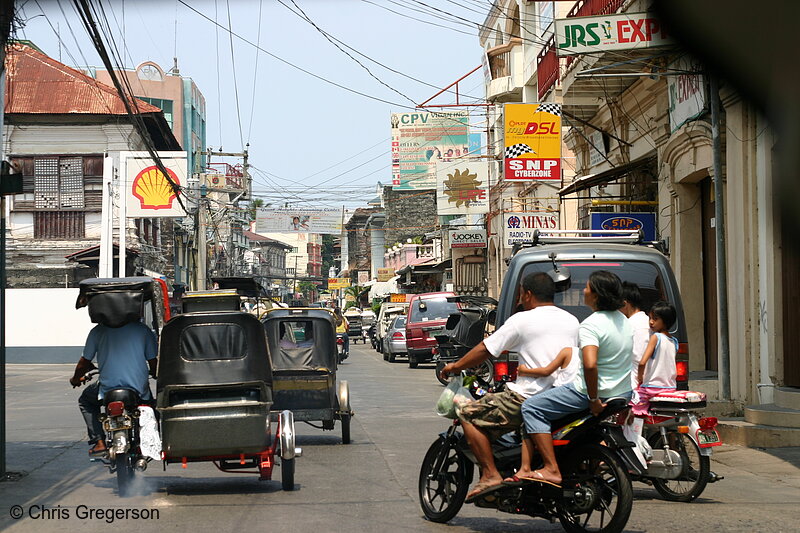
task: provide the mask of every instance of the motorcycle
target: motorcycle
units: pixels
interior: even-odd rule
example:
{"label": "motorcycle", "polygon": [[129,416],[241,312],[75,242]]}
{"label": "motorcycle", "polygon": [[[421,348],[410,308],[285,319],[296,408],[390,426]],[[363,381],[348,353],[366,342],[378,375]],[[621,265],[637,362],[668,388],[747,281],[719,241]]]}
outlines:
{"label": "motorcycle", "polygon": [[349,350],[346,350],[345,347],[344,333],[337,333],[336,336],[337,353],[338,359],[338,363],[342,363],[346,359],[348,358],[349,354]]}
{"label": "motorcycle", "polygon": [[638,458],[645,472],[633,476],[633,480],[651,484],[660,495],[668,501],[689,502],[699,497],[709,483],[724,479],[710,470],[710,458],[713,447],[720,446],[722,442],[716,429],[717,417],[699,417],[698,411],[706,406],[705,395],[691,391],[676,391],[662,393],[650,399],[649,415],[634,422],[641,426],[641,435],[645,442],[639,449]]}
{"label": "motorcycle", "polygon": [[[443,385],[447,385],[448,381],[441,377],[441,372],[445,365],[458,360],[483,340],[487,323],[493,323],[495,312],[489,308],[498,302],[490,297],[470,296],[448,297],[448,301],[456,302],[461,304],[458,312],[450,314],[442,334],[433,336],[437,341],[437,345],[434,349],[435,372],[438,381]],[[476,370],[478,376],[485,381],[490,383],[496,374],[505,374],[505,380],[516,378],[512,367],[517,362],[497,361],[505,364],[503,372],[490,361],[483,362]]]}
{"label": "motorcycle", "polygon": [[[633,444],[625,440],[621,427],[610,419],[627,408],[627,399],[615,398],[609,400],[603,412],[595,418],[588,410],[571,415],[553,423],[553,434],[556,456],[563,477],[562,486],[532,482],[517,484],[507,484],[476,499],[476,506],[513,514],[519,514],[559,521],[564,529],[571,532],[592,531],[615,533],[623,530],[631,513],[633,498],[630,471],[638,475],[642,472],[632,448]],[[431,521],[445,523],[452,519],[463,505],[477,462],[460,429],[460,422],[456,419],[450,428],[431,445],[423,460],[418,481],[419,500],[424,514]],[[510,433],[491,444],[498,470],[505,477],[513,476],[521,458],[521,439],[519,433]],[[476,379],[470,389],[474,396],[479,396],[491,387],[484,380]]]}
{"label": "motorcycle", "polygon": [[[100,419],[104,429],[107,451],[105,455],[98,457],[93,457],[90,461],[101,462],[109,469],[110,474],[116,473],[119,496],[124,497],[131,496],[134,490],[134,482],[136,474],[145,471],[150,459],[144,456],[141,451],[140,444],[139,409],[143,404],[135,391],[127,389],[114,389],[104,393],[103,408]],[[81,379],[85,383],[89,383],[99,372],[89,372]]]}

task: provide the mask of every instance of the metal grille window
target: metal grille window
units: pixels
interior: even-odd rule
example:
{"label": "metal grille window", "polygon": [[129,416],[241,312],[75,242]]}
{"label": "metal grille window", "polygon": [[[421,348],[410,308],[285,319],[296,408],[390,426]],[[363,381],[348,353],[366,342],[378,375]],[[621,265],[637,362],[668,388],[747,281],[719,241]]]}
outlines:
{"label": "metal grille window", "polygon": [[83,157],[66,157],[60,158],[55,157],[51,158],[34,158],[34,200],[36,209],[55,210],[64,210],[81,209],[85,208],[84,194]]}

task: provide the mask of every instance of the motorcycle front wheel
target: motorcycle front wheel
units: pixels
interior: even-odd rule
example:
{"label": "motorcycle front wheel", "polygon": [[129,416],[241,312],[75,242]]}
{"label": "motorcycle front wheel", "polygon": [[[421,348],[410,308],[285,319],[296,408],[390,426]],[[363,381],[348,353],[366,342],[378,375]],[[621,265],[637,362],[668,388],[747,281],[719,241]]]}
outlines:
{"label": "motorcycle front wheel", "polygon": [[[463,504],[473,476],[473,465],[448,442],[443,439],[438,439],[429,448],[423,460],[420,472],[418,485],[420,504],[425,515],[429,520],[440,523],[445,523],[452,519],[459,511]],[[442,464],[437,475],[432,475],[438,464]]]}
{"label": "motorcycle front wheel", "polygon": [[131,455],[127,453],[122,454],[117,454],[114,460],[114,464],[116,472],[118,485],[118,493],[120,497],[127,497],[131,495],[133,487],[134,475],[134,471],[132,463],[133,459]]}
{"label": "motorcycle front wheel", "polygon": [[[672,431],[667,434],[668,443],[671,449],[678,452],[683,462],[682,472],[678,479],[671,480],[665,479],[652,479],[653,485],[657,492],[666,500],[680,502],[690,502],[697,498],[704,490],[710,476],[710,457],[701,455],[699,445],[687,434],[683,434]],[[662,434],[658,433],[649,439],[651,446],[655,449],[662,449],[664,446]]]}
{"label": "motorcycle front wheel", "polygon": [[565,486],[575,487],[575,496],[565,497],[558,505],[558,516],[563,528],[569,532],[586,532],[617,533],[623,531],[630,516],[633,500],[632,487],[630,477],[612,449],[596,444],[591,444],[575,449],[562,469]]}

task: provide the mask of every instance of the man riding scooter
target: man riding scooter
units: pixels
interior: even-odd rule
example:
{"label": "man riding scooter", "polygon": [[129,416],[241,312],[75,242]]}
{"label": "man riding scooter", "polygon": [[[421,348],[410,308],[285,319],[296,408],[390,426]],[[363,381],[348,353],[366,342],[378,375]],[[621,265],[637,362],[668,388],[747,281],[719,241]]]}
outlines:
{"label": "man riding scooter", "polygon": [[99,379],[85,389],[79,398],[79,407],[86,422],[90,448],[89,455],[100,456],[107,452],[102,425],[100,421],[100,412],[103,395],[110,390],[122,388],[134,390],[144,402],[152,399],[148,379],[148,371],[155,377],[157,362],[157,341],[154,333],[145,325],[137,320],[118,327],[111,327],[101,324],[96,325],[89,333],[83,353],[76,366],[73,377],[69,381],[73,387],[82,386],[86,381],[84,377],[86,373],[97,368],[93,362],[96,356],[99,368]]}

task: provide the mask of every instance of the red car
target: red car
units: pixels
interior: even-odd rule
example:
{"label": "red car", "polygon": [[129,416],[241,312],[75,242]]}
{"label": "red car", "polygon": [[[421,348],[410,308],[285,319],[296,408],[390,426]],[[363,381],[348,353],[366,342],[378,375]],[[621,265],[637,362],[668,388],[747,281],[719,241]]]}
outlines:
{"label": "red car", "polygon": [[414,294],[410,299],[406,325],[406,343],[410,368],[416,368],[419,363],[430,362],[433,358],[433,348],[438,346],[434,336],[444,330],[445,325],[450,314],[458,311],[459,307],[457,303],[447,301],[447,297],[456,296],[451,292],[437,292],[435,293]]}

